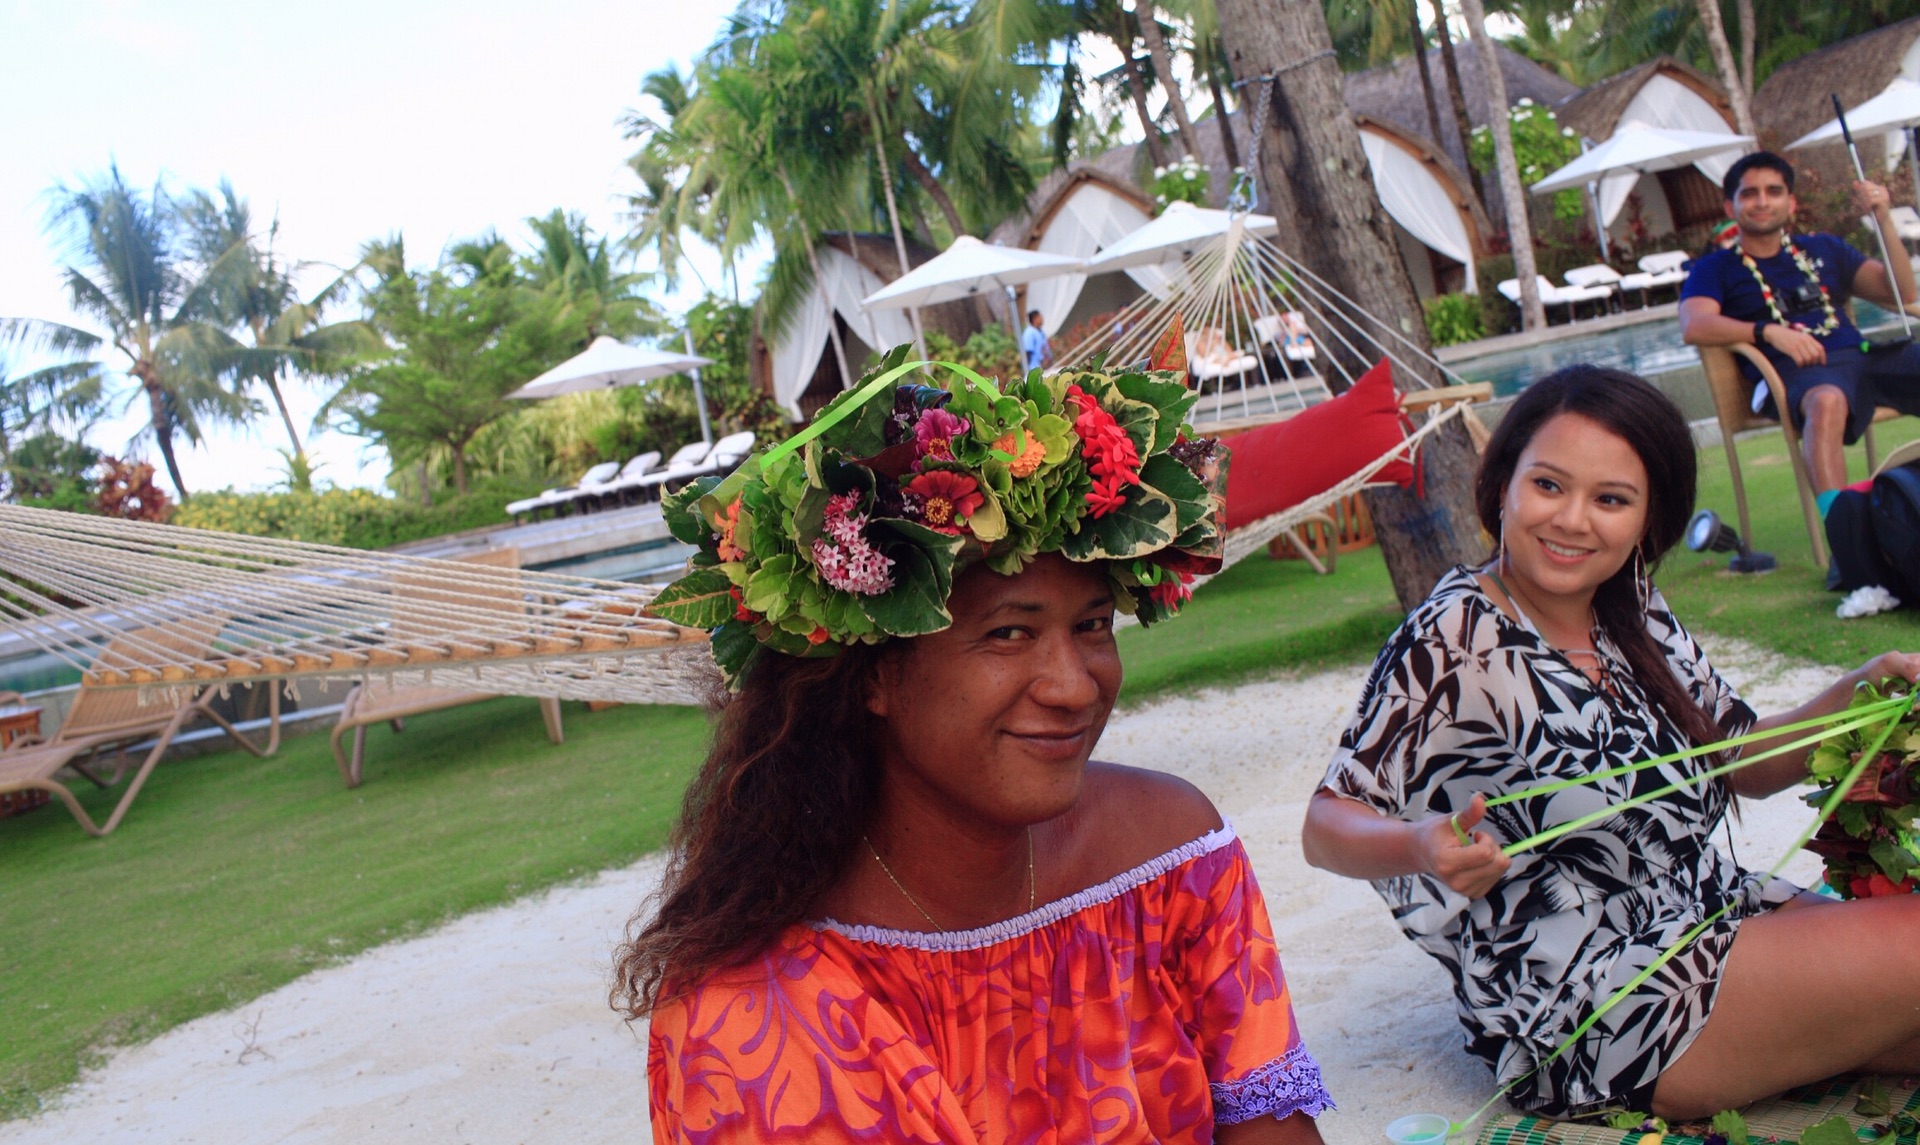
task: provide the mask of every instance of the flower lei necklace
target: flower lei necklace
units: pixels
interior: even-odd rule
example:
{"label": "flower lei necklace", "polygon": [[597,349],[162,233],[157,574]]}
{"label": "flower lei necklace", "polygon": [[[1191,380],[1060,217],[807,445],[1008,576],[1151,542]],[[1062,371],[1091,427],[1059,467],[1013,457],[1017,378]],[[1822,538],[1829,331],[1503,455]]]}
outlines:
{"label": "flower lei necklace", "polygon": [[1827,287],[1803,251],[1783,231],[1782,236],[1783,245],[1799,269],[1818,289],[1825,318],[1817,328],[1789,321],[1777,305],[1772,288],[1761,272],[1756,262],[1743,246],[1738,247],[1740,259],[1759,285],[1774,322],[1820,337],[1831,333],[1839,327],[1840,320]]}

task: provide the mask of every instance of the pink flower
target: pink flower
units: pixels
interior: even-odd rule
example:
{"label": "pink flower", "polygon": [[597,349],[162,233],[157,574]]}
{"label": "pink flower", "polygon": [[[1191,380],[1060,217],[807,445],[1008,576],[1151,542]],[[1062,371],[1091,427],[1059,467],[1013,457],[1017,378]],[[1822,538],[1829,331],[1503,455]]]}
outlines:
{"label": "pink flower", "polygon": [[859,501],[857,494],[849,493],[828,498],[823,519],[824,536],[814,540],[811,547],[815,565],[825,582],[838,590],[859,595],[879,595],[893,588],[892,570],[893,561],[874,548],[864,535],[866,514],[853,512]]}
{"label": "pink flower", "polygon": [[1193,596],[1190,585],[1194,578],[1192,573],[1176,572],[1151,587],[1150,596],[1158,604],[1170,610],[1176,610]]}
{"label": "pink flower", "polygon": [[944,470],[937,470],[921,474],[908,483],[905,489],[923,499],[922,521],[929,527],[946,534],[957,535],[962,532],[964,519],[970,517],[984,502],[985,498],[978,490],[978,483],[974,478]]}
{"label": "pink flower", "polygon": [[935,408],[923,412],[914,428],[916,447],[921,457],[938,460],[951,460],[953,456],[951,448],[951,439],[955,436],[966,433],[971,424],[965,419],[941,409]]}

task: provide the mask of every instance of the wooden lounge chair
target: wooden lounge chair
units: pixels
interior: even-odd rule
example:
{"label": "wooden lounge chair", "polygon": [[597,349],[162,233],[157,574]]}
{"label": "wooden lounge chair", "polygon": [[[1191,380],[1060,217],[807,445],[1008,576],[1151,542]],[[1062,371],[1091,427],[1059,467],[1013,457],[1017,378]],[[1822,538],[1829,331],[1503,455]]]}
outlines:
{"label": "wooden lounge chair", "polygon": [[[331,748],[346,787],[355,788],[362,782],[367,726],[379,723],[389,723],[396,733],[403,730],[406,717],[497,698],[494,694],[434,684],[401,684],[380,680],[365,680],[349,691],[331,736]],[[398,642],[434,639],[438,623],[429,609],[445,602],[445,591],[423,587],[403,577],[395,581],[391,638]],[[497,591],[466,594],[456,603],[511,612],[524,611],[525,605],[514,582],[505,580]],[[499,549],[457,558],[463,562],[514,570],[519,567],[518,549]],[[559,701],[551,696],[539,698],[548,737],[556,745],[564,741]],[[353,734],[351,753],[343,750],[342,741],[349,731]]]}
{"label": "wooden lounge chair", "polygon": [[[1777,426],[1784,435],[1815,563],[1823,569],[1829,564],[1823,529],[1804,456],[1800,435],[1791,418],[1776,421],[1754,412],[1752,405],[1753,384],[1738,369],[1736,354],[1754,364],[1771,393],[1776,409],[1787,409],[1785,386],[1775,368],[1759,349],[1745,344],[1728,347],[1697,346],[1714,402],[1717,419],[1732,478],[1741,537],[1751,544],[1755,542],[1735,439],[1736,433]],[[1900,415],[1895,409],[1879,407],[1864,436],[1869,470],[1877,467],[1877,449],[1871,425]]]}
{"label": "wooden lounge chair", "polygon": [[[87,833],[99,837],[114,831],[176,736],[197,718],[204,717],[224,729],[230,738],[257,758],[274,754],[280,739],[280,689],[269,682],[271,720],[266,744],[256,744],[210,706],[215,693],[209,688],[160,688],[143,695],[140,689],[81,686],[59,729],[50,738],[26,737],[0,752],[0,793],[41,790],[60,799]],[[161,645],[191,657],[203,657],[226,620],[211,616],[191,634],[205,637],[192,647],[179,628],[133,630],[108,645],[96,662],[110,665],[141,645]],[[53,777],[65,768],[103,789],[119,782],[131,768],[134,775],[104,824],[96,824],[68,787]],[[148,740],[154,741],[135,769],[132,750]],[[114,763],[111,776],[103,780],[96,771],[110,755]],[[19,702],[17,693],[0,693],[0,701]]]}

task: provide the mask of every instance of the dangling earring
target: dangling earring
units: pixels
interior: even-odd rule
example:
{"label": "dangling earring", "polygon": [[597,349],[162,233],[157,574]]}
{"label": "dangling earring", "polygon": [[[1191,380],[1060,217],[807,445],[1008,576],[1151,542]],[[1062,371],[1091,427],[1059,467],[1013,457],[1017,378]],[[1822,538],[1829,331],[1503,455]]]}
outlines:
{"label": "dangling earring", "polygon": [[1650,598],[1650,580],[1647,570],[1642,547],[1637,545],[1633,557],[1634,564],[1633,575],[1634,589],[1637,603],[1642,616],[1648,611]]}
{"label": "dangling earring", "polygon": [[1502,507],[1499,514],[1499,534],[1497,540],[1497,571],[1503,574],[1508,572],[1508,555],[1505,536],[1505,518],[1504,507]]}

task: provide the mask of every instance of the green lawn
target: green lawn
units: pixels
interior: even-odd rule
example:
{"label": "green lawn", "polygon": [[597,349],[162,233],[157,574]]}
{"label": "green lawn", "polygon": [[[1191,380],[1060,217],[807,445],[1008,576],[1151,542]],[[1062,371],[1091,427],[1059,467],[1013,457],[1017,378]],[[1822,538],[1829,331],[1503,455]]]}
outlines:
{"label": "green lawn", "polygon": [[[29,1113],[103,1047],[145,1039],[196,1016],[241,1003],[319,966],[482,907],[628,862],[660,846],[706,735],[705,717],[693,709],[626,707],[593,714],[568,704],[566,745],[546,744],[534,700],[506,699],[416,718],[402,737],[373,728],[366,785],[343,790],[323,736],[296,736],[270,761],[227,752],[160,767],[118,832],[104,840],[89,839],[57,805],[0,823],[0,1118]],[[1120,634],[1127,670],[1125,701],[1309,665],[1366,660],[1399,620],[1377,549],[1343,556],[1334,577],[1317,577],[1304,562],[1249,559],[1207,585],[1175,623]],[[1742,579],[1721,572],[1725,560],[1678,553],[1660,580],[1688,624],[1824,663],[1851,667],[1886,647],[1920,647],[1916,612],[1841,623],[1810,560],[1781,439],[1771,434],[1742,444],[1759,543],[1781,558],[1780,572]],[[1718,448],[1702,453],[1702,503],[1734,518],[1725,461]],[[1884,447],[1920,433],[1910,421],[1881,427]],[[102,816],[118,792],[82,794],[91,811]]]}

